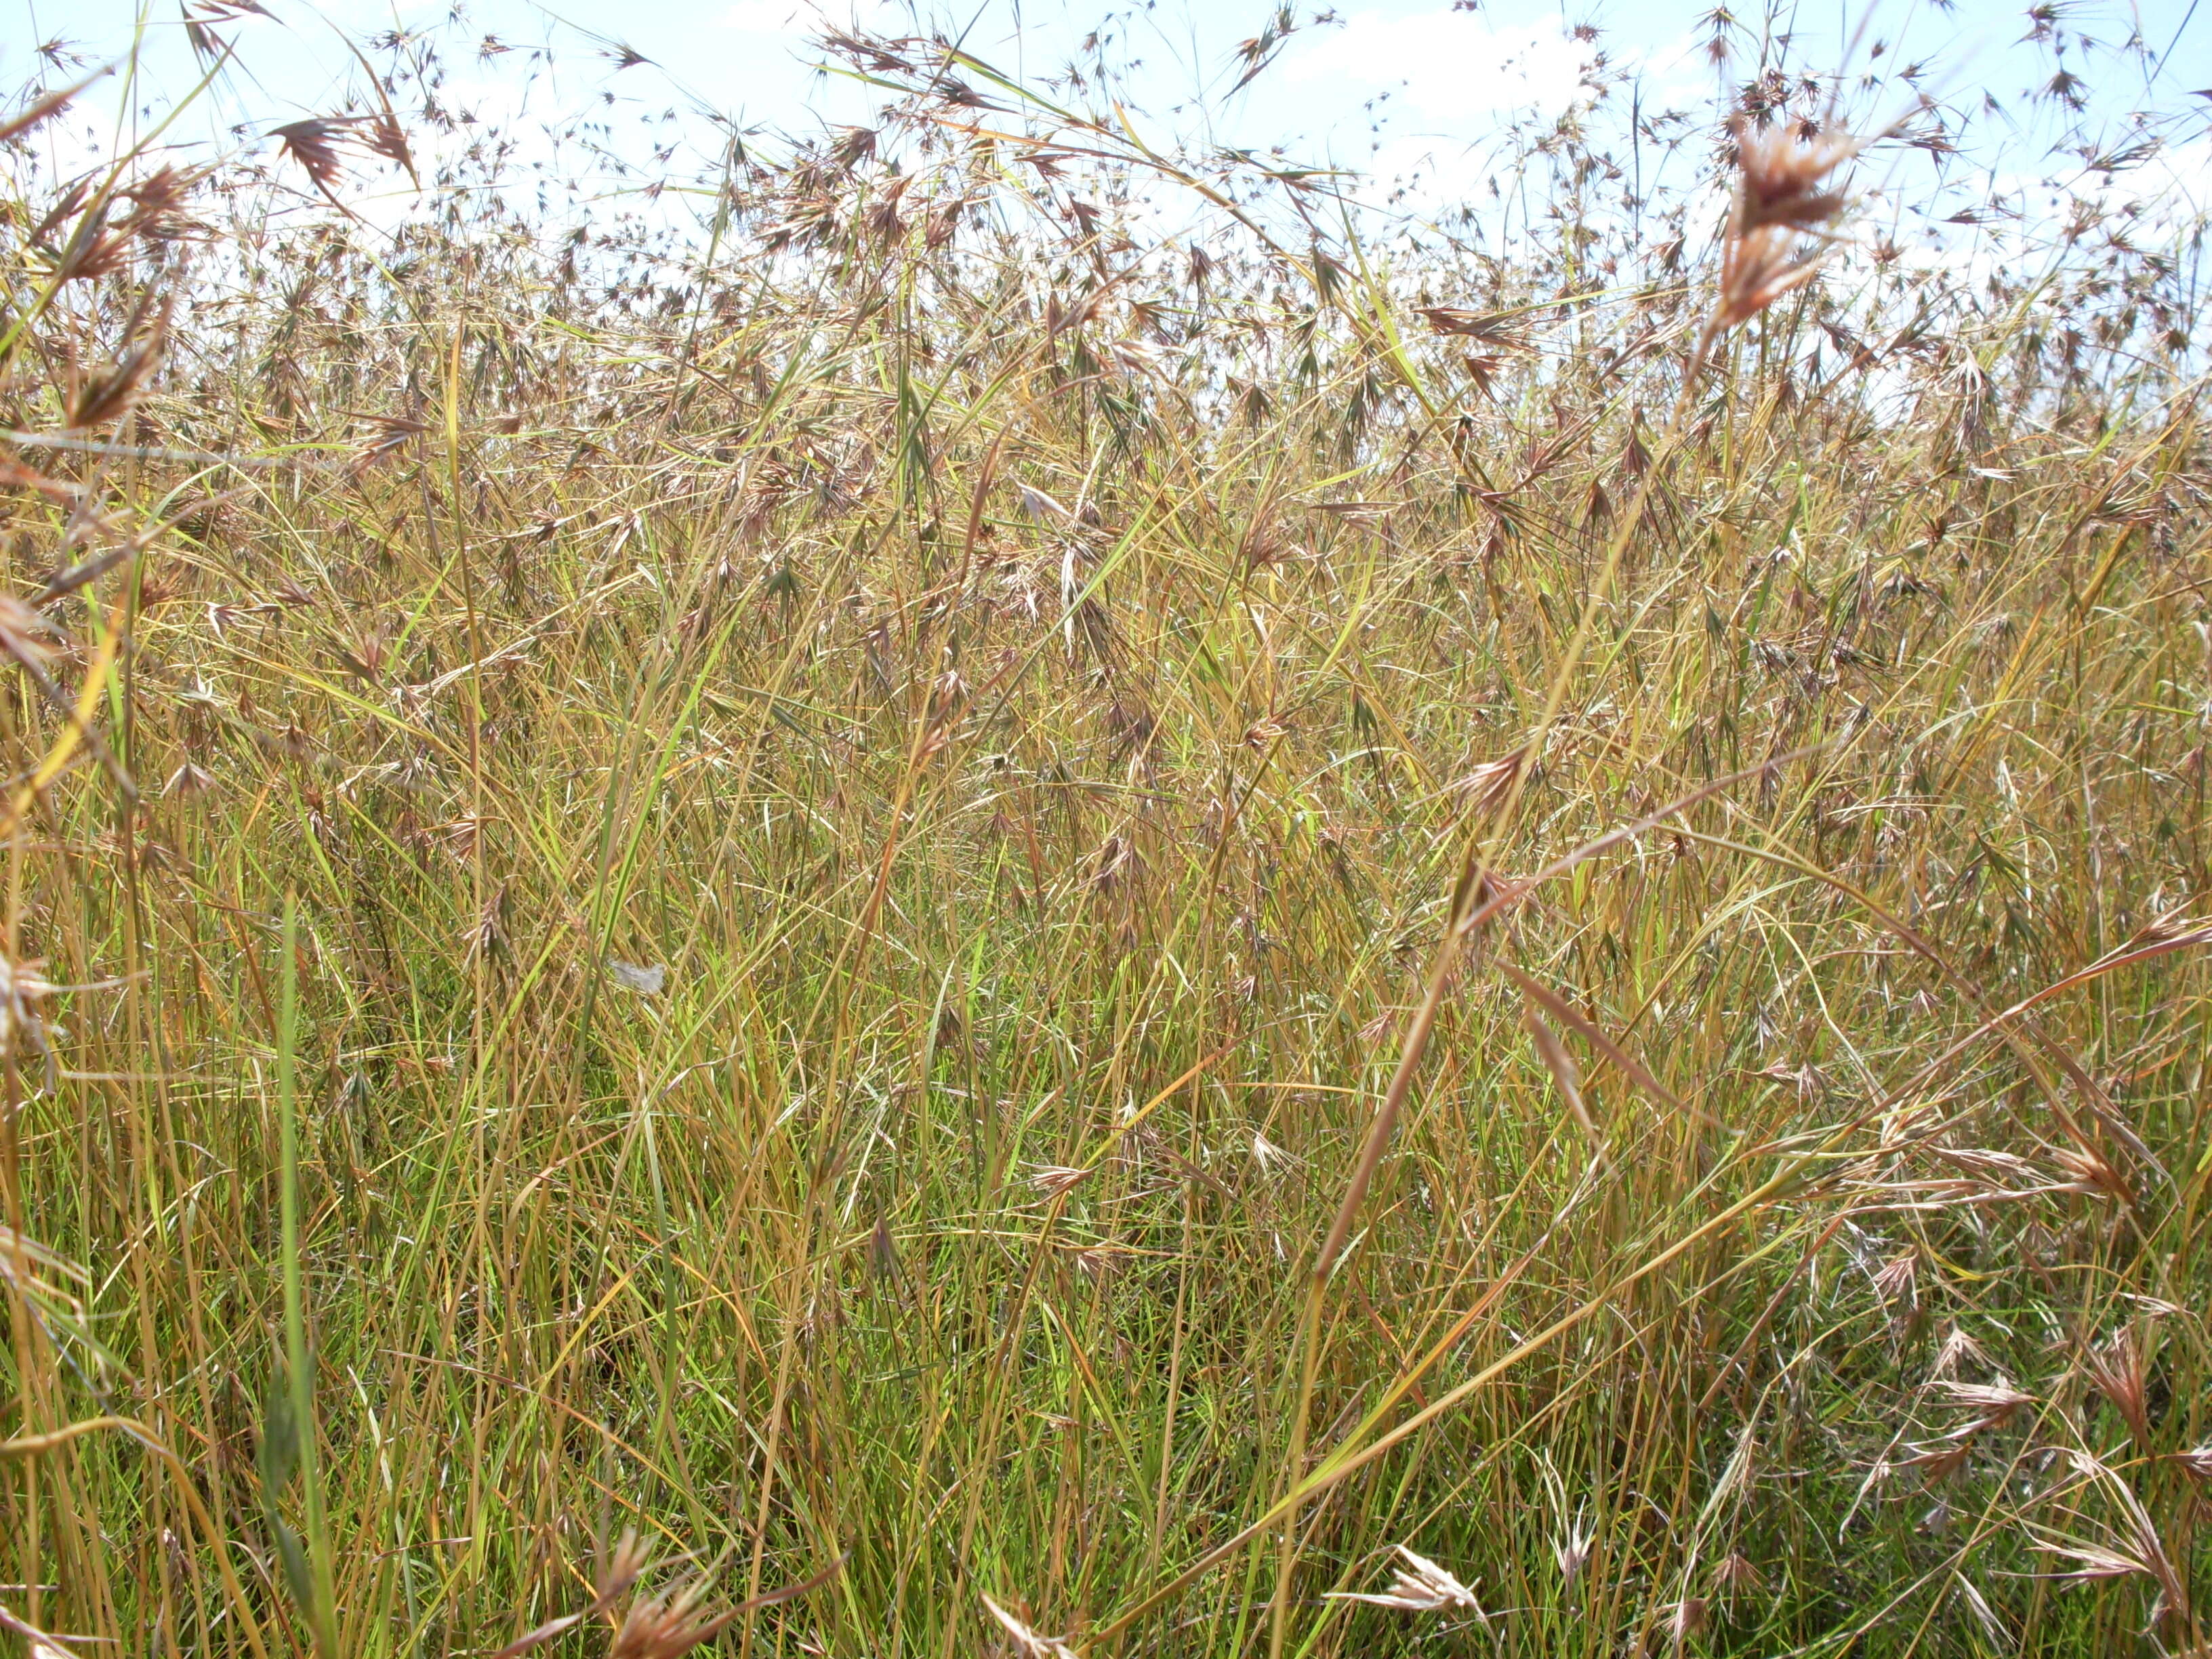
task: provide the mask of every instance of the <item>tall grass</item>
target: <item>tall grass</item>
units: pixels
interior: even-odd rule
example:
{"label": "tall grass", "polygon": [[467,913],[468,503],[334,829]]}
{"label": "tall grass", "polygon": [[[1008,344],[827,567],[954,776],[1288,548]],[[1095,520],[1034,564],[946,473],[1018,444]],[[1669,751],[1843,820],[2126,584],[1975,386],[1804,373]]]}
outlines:
{"label": "tall grass", "polygon": [[[495,204],[495,143],[431,161],[390,100],[288,128],[274,172],[130,151],[78,184],[49,175],[27,104],[7,223],[7,908],[0,1000],[4,1623],[31,1651],[424,1656],[541,1643],[665,1659],[704,1640],[749,1655],[2206,1652],[2208,995],[2206,477],[2187,258],[2078,230],[2035,275],[1927,270],[1881,245],[1813,270],[1854,153],[1822,94],[1754,74],[1717,153],[1739,206],[1706,258],[1719,196],[1601,202],[1611,153],[1571,119],[1522,157],[1564,213],[1553,240],[1372,239],[1315,174],[1168,150],[930,40],[835,40],[891,101],[883,122],[768,161],[733,147],[701,242],[665,247],[650,222],[571,234]],[[391,233],[352,217],[350,181],[422,168],[441,206]],[[1857,163],[1942,141],[1923,114]]]}

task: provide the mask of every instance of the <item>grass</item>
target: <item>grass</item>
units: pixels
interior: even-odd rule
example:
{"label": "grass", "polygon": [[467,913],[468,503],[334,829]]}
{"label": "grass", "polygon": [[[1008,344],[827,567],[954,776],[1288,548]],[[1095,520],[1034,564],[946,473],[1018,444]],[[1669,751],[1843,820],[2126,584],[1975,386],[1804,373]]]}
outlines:
{"label": "grass", "polygon": [[[1782,218],[1737,218],[1712,280],[1652,226],[1586,205],[1583,233],[1499,260],[1440,233],[1385,248],[1336,223],[1315,185],[1191,161],[914,42],[848,43],[894,95],[903,173],[849,137],[726,174],[714,282],[657,255],[645,224],[580,246],[490,206],[386,236],[341,215],[369,125],[294,135],[298,171],[168,175],[126,154],[52,222],[27,149],[9,226],[6,937],[0,1607],[27,1651],[432,1656],[541,1641],[659,1659],[709,1638],[732,1654],[2203,1654],[2207,1370],[2206,470],[2183,265],[2122,246],[1975,283],[1877,257],[1798,274],[1796,241],[1838,210],[1807,178]],[[1055,138],[1097,199],[974,125],[947,68]],[[1143,189],[1201,186],[1234,210],[1201,260],[1142,211]],[[1577,185],[1597,141],[1570,131],[1526,163]]]}

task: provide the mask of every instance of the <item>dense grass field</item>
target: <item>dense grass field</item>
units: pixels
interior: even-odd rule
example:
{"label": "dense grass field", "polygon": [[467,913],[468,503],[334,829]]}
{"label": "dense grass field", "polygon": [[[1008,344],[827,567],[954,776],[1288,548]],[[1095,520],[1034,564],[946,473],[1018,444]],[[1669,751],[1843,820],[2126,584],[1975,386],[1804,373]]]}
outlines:
{"label": "dense grass field", "polygon": [[[2204,1655],[2212,1172],[2207,452],[2187,263],[2109,228],[2055,243],[2040,264],[1946,270],[1852,220],[1852,183],[1910,148],[1782,80],[1674,140],[1701,170],[1670,219],[1621,208],[1596,137],[1555,131],[1521,161],[1557,218],[1509,258],[1440,234],[1370,243],[1311,177],[1176,155],[928,42],[843,42],[893,113],[771,164],[736,151],[688,252],[647,224],[559,236],[484,188],[493,141],[436,165],[411,110],[295,132],[260,166],[124,152],[71,191],[18,118],[4,253],[6,893],[0,1129],[0,1640],[28,1655],[486,1655],[535,1630],[552,1653],[777,1655]],[[421,169],[438,207],[392,231],[352,216],[356,181]]]}

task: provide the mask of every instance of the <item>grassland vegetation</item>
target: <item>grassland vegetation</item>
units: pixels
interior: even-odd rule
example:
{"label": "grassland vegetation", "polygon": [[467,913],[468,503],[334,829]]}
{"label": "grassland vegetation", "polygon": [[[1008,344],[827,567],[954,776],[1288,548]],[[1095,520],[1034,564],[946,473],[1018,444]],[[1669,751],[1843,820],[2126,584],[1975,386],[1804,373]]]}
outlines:
{"label": "grassland vegetation", "polygon": [[[1957,177],[1947,109],[1803,74],[1715,23],[1729,106],[1673,118],[1599,98],[1509,144],[1495,210],[1419,223],[1358,205],[1341,176],[1149,141],[1104,64],[1046,86],[940,39],[827,37],[828,59],[881,94],[880,119],[781,150],[732,132],[702,191],[583,219],[526,200],[522,136],[463,127],[438,98],[438,40],[364,40],[356,106],[285,125],[257,155],[172,152],[160,131],[75,171],[55,135],[122,84],[53,70],[4,125],[0,733],[8,867],[0,966],[0,1621],[26,1655],[818,1655],[2207,1654],[2212,1022],[2206,775],[2212,692],[2198,226],[2124,203],[2125,165],[2026,258],[1941,260],[1890,241],[1863,203]],[[251,55],[258,6],[191,9],[209,69]],[[372,224],[364,180],[420,203]]]}

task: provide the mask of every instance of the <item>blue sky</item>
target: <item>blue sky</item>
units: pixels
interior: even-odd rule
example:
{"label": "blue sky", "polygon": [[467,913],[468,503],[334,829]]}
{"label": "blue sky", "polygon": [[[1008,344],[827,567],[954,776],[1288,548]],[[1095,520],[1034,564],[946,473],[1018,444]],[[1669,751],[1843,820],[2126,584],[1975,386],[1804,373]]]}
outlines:
{"label": "blue sky", "polygon": [[[1144,101],[1163,109],[1224,84],[1236,44],[1257,32],[1274,7],[1264,0],[1153,0],[1153,3],[1070,3],[1070,0],[980,0],[966,5],[854,3],[848,0],[465,0],[463,28],[526,46],[593,32],[631,45],[699,97],[751,120],[788,127],[837,100],[806,68],[808,36],[824,21],[897,32],[919,18],[963,34],[988,57],[1047,73],[1103,21],[1140,62]],[[1644,61],[1661,80],[1709,83],[1693,53],[1707,0],[1527,5],[1498,0],[1462,11],[1448,0],[1346,0],[1334,25],[1305,22],[1319,6],[1297,6],[1303,27],[1234,112],[1238,141],[1347,142],[1364,130],[1365,101],[1386,94],[1394,125],[1449,133],[1513,103],[1571,92],[1577,61],[1568,27],[1594,23],[1614,57]],[[2025,3],[1964,0],[1950,9],[1922,0],[1870,6],[1812,3],[1787,9],[1786,20],[1808,66],[1834,67],[1856,39],[1853,68],[1878,70],[1911,58],[1934,63],[1938,82],[2013,95],[2049,72],[2040,54],[2019,44],[2031,28]],[[2118,107],[2152,96],[2170,104],[2212,82],[2212,5],[2193,18],[2191,0],[2060,0],[2059,28],[2093,42],[2071,55],[2098,99]],[[453,9],[450,0],[267,0],[273,21],[246,20],[235,29],[272,100],[307,112],[341,93],[350,64],[317,15],[362,33],[433,26]],[[61,35],[97,58],[121,52],[143,13],[151,38],[177,44],[176,5],[143,8],[127,0],[9,0],[18,21],[0,33],[0,70],[26,72],[35,44]],[[2169,57],[2152,88],[2112,51],[2135,33]]]}
{"label": "blue sky", "polygon": [[[638,143],[671,139],[696,154],[712,149],[712,132],[688,114],[702,105],[733,117],[764,138],[866,118],[880,95],[815,69],[808,40],[825,22],[896,34],[925,23],[961,36],[981,56],[1028,76],[1050,75],[1070,60],[1085,35],[1103,27],[1119,60],[1137,64],[1129,89],[1156,129],[1370,170],[1382,180],[1419,170],[1429,191],[1449,195],[1480,173],[1486,142],[1515,113],[1556,114],[1582,94],[1594,51],[1638,76],[1646,106],[1711,108],[1717,77],[1703,55],[1700,19],[1713,0],[1596,0],[1457,7],[1449,0],[1340,0],[1332,21],[1314,22],[1315,0],[1295,8],[1300,24],[1268,70],[1242,94],[1227,98],[1238,42],[1259,31],[1275,8],[1261,0],[264,0],[270,15],[223,25],[240,61],[170,136],[231,149],[280,121],[341,109],[362,77],[340,35],[447,27],[448,103],[511,124],[591,109]],[[2118,132],[2143,108],[2177,115],[2180,188],[2195,161],[2212,157],[2205,138],[2212,86],[2212,0],[2074,0],[2053,7],[2062,60],[2037,41],[2022,0],[1888,0],[1873,6],[1810,0],[1781,13],[1802,67],[1886,76],[1909,62],[1928,65],[1920,84],[1971,111],[1990,168],[2038,169],[2053,104],[2031,97],[2061,64],[2086,84],[2089,116]],[[7,0],[16,21],[0,33],[0,81],[21,82],[38,68],[34,49],[56,36],[93,61],[120,56],[142,26],[146,81],[130,106],[138,118],[196,77],[173,0],[144,9],[127,0]],[[1905,89],[1897,82],[1859,94],[1860,117],[1897,114]],[[651,62],[618,71],[594,47],[591,36],[623,42]],[[466,46],[488,34],[521,50],[487,61]],[[2119,50],[2133,36],[2150,45],[2151,65]],[[527,48],[551,46],[551,64],[532,64]],[[1584,23],[1598,30],[1595,45],[1569,33]]]}

